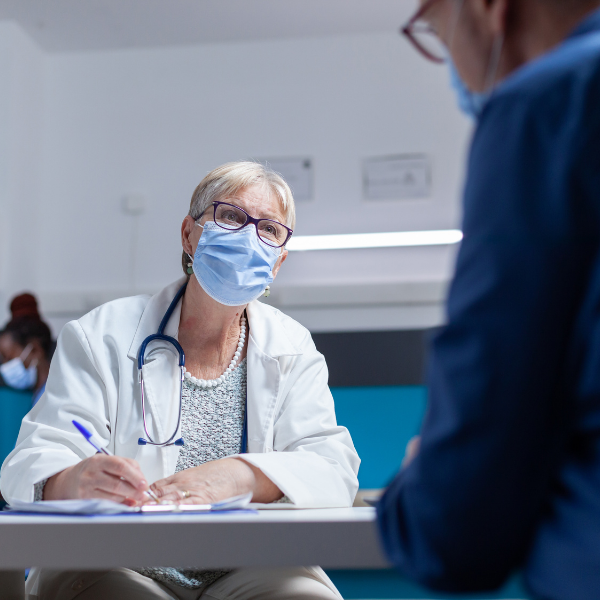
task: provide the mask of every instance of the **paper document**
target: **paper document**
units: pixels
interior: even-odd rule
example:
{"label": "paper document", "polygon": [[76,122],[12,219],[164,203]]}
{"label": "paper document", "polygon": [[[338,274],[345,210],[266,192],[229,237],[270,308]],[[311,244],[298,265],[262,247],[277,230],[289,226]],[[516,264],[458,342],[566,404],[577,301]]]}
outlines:
{"label": "paper document", "polygon": [[300,510],[306,507],[299,506],[295,504],[287,502],[274,502],[272,503],[250,503],[248,508],[259,510]]}
{"label": "paper document", "polygon": [[107,500],[97,499],[50,501],[27,502],[15,501],[5,508],[5,512],[12,513],[58,514],[85,515],[137,514],[151,514],[211,512],[246,509],[249,505],[253,494],[249,493],[244,495],[229,498],[212,504],[195,505],[189,504],[149,504],[137,507],[131,507]]}

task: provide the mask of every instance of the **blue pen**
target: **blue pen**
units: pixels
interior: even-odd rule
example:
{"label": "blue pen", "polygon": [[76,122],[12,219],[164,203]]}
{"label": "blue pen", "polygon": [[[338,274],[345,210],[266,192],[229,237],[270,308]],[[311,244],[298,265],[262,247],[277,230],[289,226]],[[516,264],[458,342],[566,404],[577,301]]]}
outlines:
{"label": "blue pen", "polygon": [[[92,439],[93,434],[87,430],[84,426],[77,421],[72,419],[72,423],[88,442],[96,449],[97,453],[102,453],[109,456],[113,455],[105,449],[97,445]],[[144,493],[148,495],[152,499],[159,504],[159,500],[152,490],[148,489]]]}
{"label": "blue pen", "polygon": [[112,455],[108,451],[103,448],[99,447],[92,439],[93,434],[90,432],[82,425],[76,420],[72,420],[73,425],[74,425],[88,442],[96,449],[97,453],[103,453],[107,455]]}

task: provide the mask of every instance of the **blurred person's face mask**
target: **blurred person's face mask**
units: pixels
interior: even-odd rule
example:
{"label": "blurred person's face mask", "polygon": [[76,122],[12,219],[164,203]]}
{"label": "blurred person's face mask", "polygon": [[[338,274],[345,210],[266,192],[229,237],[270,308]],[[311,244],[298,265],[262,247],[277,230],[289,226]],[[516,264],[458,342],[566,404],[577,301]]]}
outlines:
{"label": "blurred person's face mask", "polygon": [[29,367],[25,367],[24,361],[32,350],[32,346],[30,343],[23,351],[20,356],[10,360],[0,365],[0,374],[7,385],[15,389],[22,390],[30,389],[34,387],[37,380],[37,360],[32,361]]}
{"label": "blurred person's face mask", "polygon": [[198,243],[193,260],[193,273],[204,291],[216,301],[227,306],[242,306],[256,299],[264,293],[266,288],[273,280],[273,270],[282,249],[269,246],[260,241],[253,225],[249,225],[240,230],[228,231],[220,227],[215,222],[208,222],[203,226],[203,233]]}
{"label": "blurred person's face mask", "polygon": [[484,107],[491,95],[492,91],[482,92],[473,92],[469,89],[460,76],[451,58],[449,56],[448,65],[451,85],[456,95],[458,106],[463,113],[475,120],[479,117]]}

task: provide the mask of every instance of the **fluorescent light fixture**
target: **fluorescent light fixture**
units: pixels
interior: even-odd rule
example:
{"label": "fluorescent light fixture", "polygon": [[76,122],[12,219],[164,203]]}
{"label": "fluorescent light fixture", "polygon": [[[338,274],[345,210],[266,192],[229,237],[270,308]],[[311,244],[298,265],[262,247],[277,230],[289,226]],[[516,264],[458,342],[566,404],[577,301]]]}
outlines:
{"label": "fluorescent light fixture", "polygon": [[448,245],[455,244],[461,241],[463,237],[462,230],[434,230],[432,231],[419,231],[349,234],[301,236],[292,236],[286,247],[290,251],[325,250],[400,247],[413,246]]}

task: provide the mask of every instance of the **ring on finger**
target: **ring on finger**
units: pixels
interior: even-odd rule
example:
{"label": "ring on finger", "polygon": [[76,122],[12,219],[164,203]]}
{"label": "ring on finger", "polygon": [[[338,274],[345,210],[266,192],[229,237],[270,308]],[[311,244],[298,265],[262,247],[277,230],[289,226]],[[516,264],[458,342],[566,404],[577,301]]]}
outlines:
{"label": "ring on finger", "polygon": [[182,493],[183,500],[184,499],[190,498],[191,494],[188,490],[184,490]]}

